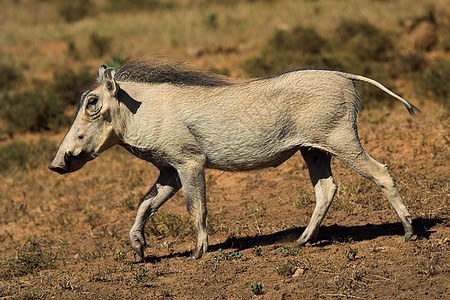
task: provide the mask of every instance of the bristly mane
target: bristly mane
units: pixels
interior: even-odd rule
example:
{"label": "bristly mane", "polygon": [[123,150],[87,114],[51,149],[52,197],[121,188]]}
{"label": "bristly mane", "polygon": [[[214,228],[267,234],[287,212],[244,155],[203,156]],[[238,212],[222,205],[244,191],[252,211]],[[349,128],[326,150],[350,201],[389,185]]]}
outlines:
{"label": "bristly mane", "polygon": [[180,63],[175,63],[164,61],[142,59],[133,61],[122,66],[118,69],[115,75],[115,80],[120,81],[144,83],[169,83],[177,85],[200,86],[222,86],[231,85],[232,81],[226,77],[217,75],[212,73],[204,72],[189,68]]}

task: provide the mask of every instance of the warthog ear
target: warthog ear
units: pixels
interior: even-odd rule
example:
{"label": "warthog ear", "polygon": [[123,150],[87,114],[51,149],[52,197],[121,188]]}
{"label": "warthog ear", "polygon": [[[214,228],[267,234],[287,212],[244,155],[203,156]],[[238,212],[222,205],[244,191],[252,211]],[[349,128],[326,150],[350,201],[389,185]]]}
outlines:
{"label": "warthog ear", "polygon": [[104,86],[111,94],[116,95],[118,91],[118,86],[114,79],[115,73],[115,69],[112,67],[108,67],[102,64],[99,68],[98,81],[104,85]]}

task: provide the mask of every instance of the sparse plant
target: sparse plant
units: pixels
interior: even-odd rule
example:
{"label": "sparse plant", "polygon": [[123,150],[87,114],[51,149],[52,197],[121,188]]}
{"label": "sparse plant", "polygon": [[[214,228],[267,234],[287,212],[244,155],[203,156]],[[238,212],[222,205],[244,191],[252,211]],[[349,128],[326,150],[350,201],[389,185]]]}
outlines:
{"label": "sparse plant", "polygon": [[117,261],[123,261],[127,255],[129,251],[128,249],[123,249],[121,250],[120,250],[116,252],[115,251],[115,255],[114,259]]}
{"label": "sparse plant", "polygon": [[354,248],[348,247],[348,249],[345,249],[344,252],[345,257],[350,261],[354,261],[356,260],[357,252],[358,254],[358,249]]}
{"label": "sparse plant", "polygon": [[253,254],[256,256],[261,256],[262,254],[262,247],[260,246],[255,246],[253,249]]}
{"label": "sparse plant", "polygon": [[218,26],[217,19],[218,16],[217,13],[213,12],[209,12],[206,17],[205,19],[205,23],[209,26],[213,28],[216,28]]}
{"label": "sparse plant", "polygon": [[308,206],[312,204],[314,204],[314,198],[308,193],[302,190],[299,190],[298,195],[298,196],[294,201],[294,206],[299,208],[303,208]]}
{"label": "sparse plant", "polygon": [[147,226],[151,233],[158,236],[183,237],[192,234],[192,221],[187,217],[182,216],[166,212],[160,212],[152,217],[149,221]]}
{"label": "sparse plant", "polygon": [[160,246],[161,248],[166,249],[167,249],[168,253],[171,254],[174,252],[173,246],[173,242],[168,240],[164,241]]}
{"label": "sparse plant", "polygon": [[18,277],[37,272],[41,270],[51,268],[55,265],[57,258],[51,253],[42,250],[41,244],[39,242],[36,238],[33,238],[28,240],[22,248],[18,253],[16,258],[11,258],[7,259],[0,263],[0,277],[5,278]]}
{"label": "sparse plant", "polygon": [[133,275],[134,279],[135,279],[139,282],[144,282],[146,276],[149,271],[150,270],[146,267],[140,267],[138,271],[134,272]]}
{"label": "sparse plant", "polygon": [[298,254],[302,251],[301,250],[300,248],[296,249],[292,249],[290,245],[284,247],[282,247],[278,249],[278,252],[283,254],[285,256],[293,256]]}
{"label": "sparse plant", "polygon": [[263,287],[261,282],[260,281],[250,282],[250,287],[254,295],[259,295],[263,294]]}
{"label": "sparse plant", "polygon": [[116,69],[121,68],[119,67],[128,61],[128,59],[123,57],[122,56],[119,52],[111,57],[110,61],[107,62],[107,66],[112,67],[113,67]]}
{"label": "sparse plant", "polygon": [[229,253],[226,253],[223,249],[219,249],[218,251],[219,255],[216,255],[212,254],[212,259],[213,259],[217,261],[223,261],[227,260],[238,259],[242,257],[243,256],[242,252],[238,251],[234,251]]}
{"label": "sparse plant", "polygon": [[288,277],[292,276],[297,268],[298,267],[296,262],[292,259],[287,259],[287,260],[281,263],[275,268],[279,275],[283,276]]}

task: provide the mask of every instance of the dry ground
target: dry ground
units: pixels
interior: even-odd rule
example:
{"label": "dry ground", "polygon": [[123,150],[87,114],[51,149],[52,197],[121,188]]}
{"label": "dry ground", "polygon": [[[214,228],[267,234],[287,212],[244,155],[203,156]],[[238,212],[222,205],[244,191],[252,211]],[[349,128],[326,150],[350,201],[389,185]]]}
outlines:
{"label": "dry ground", "polygon": [[[158,176],[158,171],[151,165],[139,160],[117,147],[105,153],[76,173],[63,176],[51,173],[44,165],[35,169],[19,171],[0,177],[0,299],[137,299],[141,298],[154,299],[296,299],[313,298],[336,299],[447,299],[450,287],[449,164],[450,159],[448,110],[427,99],[409,99],[423,111],[416,118],[410,117],[402,105],[362,111],[359,120],[359,132],[363,146],[377,161],[387,164],[413,217],[415,235],[409,243],[403,243],[403,229],[394,211],[378,188],[335,159],[331,163],[339,190],[320,231],[317,243],[298,249],[293,245],[307,224],[314,207],[314,194],[305,164],[298,153],[278,168],[240,173],[207,170],[209,250],[200,260],[187,259],[194,244],[192,224],[186,210],[182,191],[165,204],[147,227],[147,249],[145,262],[140,262],[129,248],[128,231],[134,220],[138,200]],[[292,11],[303,17],[313,11],[329,21],[306,20],[325,34],[334,21],[345,15],[357,12],[386,28],[396,23],[397,17],[418,12],[429,2],[398,1],[394,15],[391,2],[369,1],[374,9],[365,8],[363,1],[348,1],[351,9],[338,11],[333,1],[307,1],[301,7],[294,1],[280,1],[278,5],[268,1],[245,1],[238,4],[235,14],[228,14],[217,4],[187,7],[186,18],[180,10],[155,12],[150,19],[145,12],[118,14],[129,27],[114,22],[111,29],[121,37],[132,32],[129,48],[114,42],[115,50],[130,57],[146,56],[164,49],[163,55],[175,55],[198,65],[230,68],[232,76],[243,75],[238,62],[255,54],[278,24],[297,22]],[[100,14],[97,20],[91,17],[63,27],[54,9],[44,14],[40,5],[50,8],[52,1],[22,1],[32,7],[22,13],[14,12],[14,6],[7,7],[8,15],[3,20],[2,53],[17,53],[12,60],[26,64],[27,78],[50,78],[53,70],[63,67],[69,40],[74,40],[80,52],[84,52],[82,33],[95,27],[106,35],[113,36],[106,23],[111,14]],[[209,11],[219,11],[219,26],[233,16],[231,29],[215,31],[201,27]],[[64,132],[16,134],[15,139],[35,141],[44,136],[57,144],[62,139]],[[74,67],[90,66],[93,71],[103,58],[96,57],[82,63],[73,58]],[[411,95],[408,85],[400,83],[398,88],[406,96]],[[149,31],[138,27],[156,28],[144,42],[139,42]],[[252,34],[257,28],[270,28],[258,35]],[[258,281],[262,287],[261,294],[256,295]],[[22,271],[22,276],[8,276]],[[327,4],[334,9],[326,13]],[[177,22],[169,20],[170,13]]]}

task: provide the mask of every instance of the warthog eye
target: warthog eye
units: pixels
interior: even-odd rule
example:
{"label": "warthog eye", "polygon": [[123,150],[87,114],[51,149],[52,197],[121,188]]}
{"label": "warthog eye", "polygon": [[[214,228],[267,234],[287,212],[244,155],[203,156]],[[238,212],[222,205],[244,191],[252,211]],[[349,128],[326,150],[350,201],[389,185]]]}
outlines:
{"label": "warthog eye", "polygon": [[87,107],[88,105],[88,107],[91,106],[95,106],[98,102],[98,97],[92,97],[88,99]]}
{"label": "warthog eye", "polygon": [[88,114],[93,115],[97,113],[98,113],[99,109],[98,104],[99,100],[98,97],[94,96],[92,97],[90,97],[87,101],[86,107]]}

